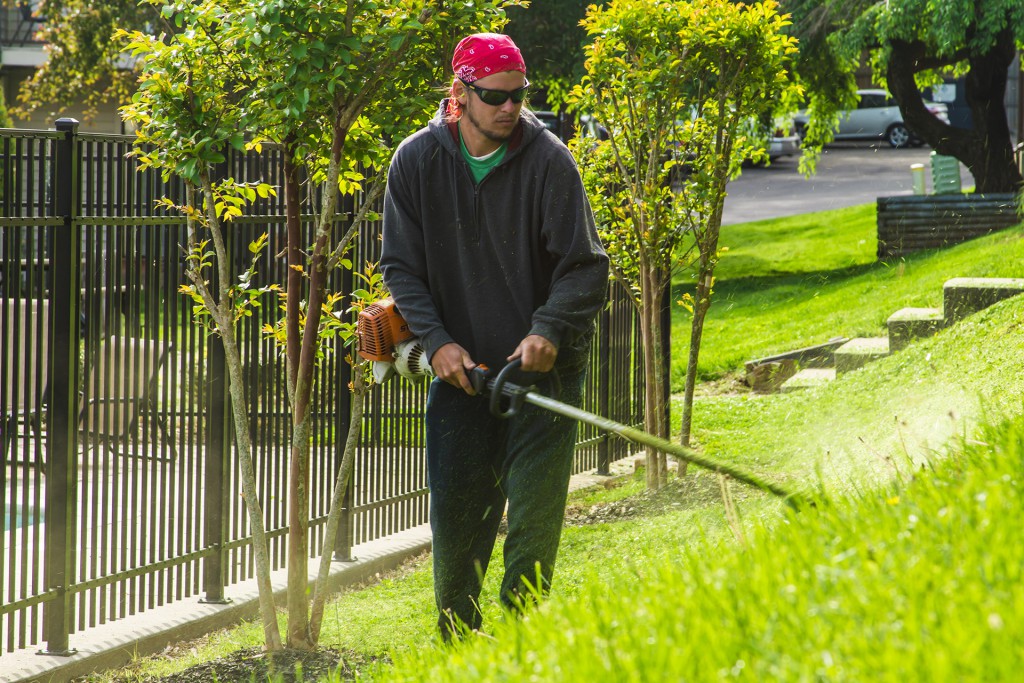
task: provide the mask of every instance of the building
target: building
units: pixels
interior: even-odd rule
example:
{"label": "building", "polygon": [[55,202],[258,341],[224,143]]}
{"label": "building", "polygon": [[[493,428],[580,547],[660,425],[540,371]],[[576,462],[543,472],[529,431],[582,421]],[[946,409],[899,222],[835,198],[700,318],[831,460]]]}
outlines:
{"label": "building", "polygon": [[[22,83],[47,59],[46,47],[37,37],[42,21],[36,10],[41,0],[18,0],[13,7],[0,7],[0,84],[9,107],[15,103]],[[83,114],[84,107],[79,103],[71,102],[60,113],[41,108],[28,119],[14,119],[14,126],[18,128],[35,129],[52,129],[57,118],[64,116],[76,118],[82,122],[80,129],[84,132],[115,133],[123,132],[123,126],[114,103],[105,104],[92,118],[86,119]]]}

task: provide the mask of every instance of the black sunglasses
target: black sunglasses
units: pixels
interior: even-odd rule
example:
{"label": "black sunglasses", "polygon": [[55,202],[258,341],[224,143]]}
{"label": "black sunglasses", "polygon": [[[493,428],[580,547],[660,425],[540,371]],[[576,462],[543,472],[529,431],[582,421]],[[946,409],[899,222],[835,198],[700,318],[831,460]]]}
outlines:
{"label": "black sunglasses", "polygon": [[492,106],[501,106],[509,99],[516,104],[523,102],[527,95],[529,86],[529,81],[521,87],[511,91],[482,88],[471,84],[459,79],[463,85],[474,92],[483,103]]}

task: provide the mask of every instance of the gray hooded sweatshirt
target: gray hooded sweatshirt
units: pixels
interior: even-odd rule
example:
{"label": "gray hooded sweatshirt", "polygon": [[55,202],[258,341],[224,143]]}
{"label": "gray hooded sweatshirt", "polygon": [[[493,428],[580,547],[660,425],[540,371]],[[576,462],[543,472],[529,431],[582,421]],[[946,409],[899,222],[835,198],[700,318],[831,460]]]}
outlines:
{"label": "gray hooded sweatshirt", "polygon": [[454,341],[466,349],[475,362],[500,369],[525,336],[538,333],[559,348],[558,367],[584,362],[596,316],[607,295],[608,260],[597,235],[594,218],[574,160],[566,147],[534,115],[524,108],[503,160],[477,186],[460,151],[457,127],[444,121],[441,113],[397,148],[390,167],[384,207],[381,267],[384,280],[410,328],[422,341],[430,358],[442,345]]}

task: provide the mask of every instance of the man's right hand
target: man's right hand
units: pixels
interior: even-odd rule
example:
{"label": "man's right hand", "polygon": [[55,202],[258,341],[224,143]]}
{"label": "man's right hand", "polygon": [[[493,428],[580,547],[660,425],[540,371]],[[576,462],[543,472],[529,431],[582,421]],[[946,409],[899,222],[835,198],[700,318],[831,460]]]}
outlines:
{"label": "man's right hand", "polygon": [[477,366],[465,349],[456,343],[451,342],[442,346],[436,351],[431,359],[431,364],[437,377],[454,386],[463,389],[468,395],[475,395],[476,393],[471,384],[467,373]]}

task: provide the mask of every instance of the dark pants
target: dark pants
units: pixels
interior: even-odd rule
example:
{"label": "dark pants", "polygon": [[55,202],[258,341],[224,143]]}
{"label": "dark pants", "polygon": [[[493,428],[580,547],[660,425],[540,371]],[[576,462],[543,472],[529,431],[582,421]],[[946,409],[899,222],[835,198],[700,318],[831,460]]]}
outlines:
{"label": "dark pants", "polygon": [[[479,628],[482,620],[477,604],[505,505],[508,501],[508,533],[504,546],[504,576],[501,588],[501,601],[512,610],[531,597],[527,584],[544,593],[550,585],[562,527],[577,430],[575,421],[527,404],[507,421],[490,415],[487,398],[470,395],[436,379],[430,387],[426,412],[426,433],[435,592],[442,635],[448,639],[453,625]],[[586,368],[561,372],[562,392],[558,399],[578,406]]]}

